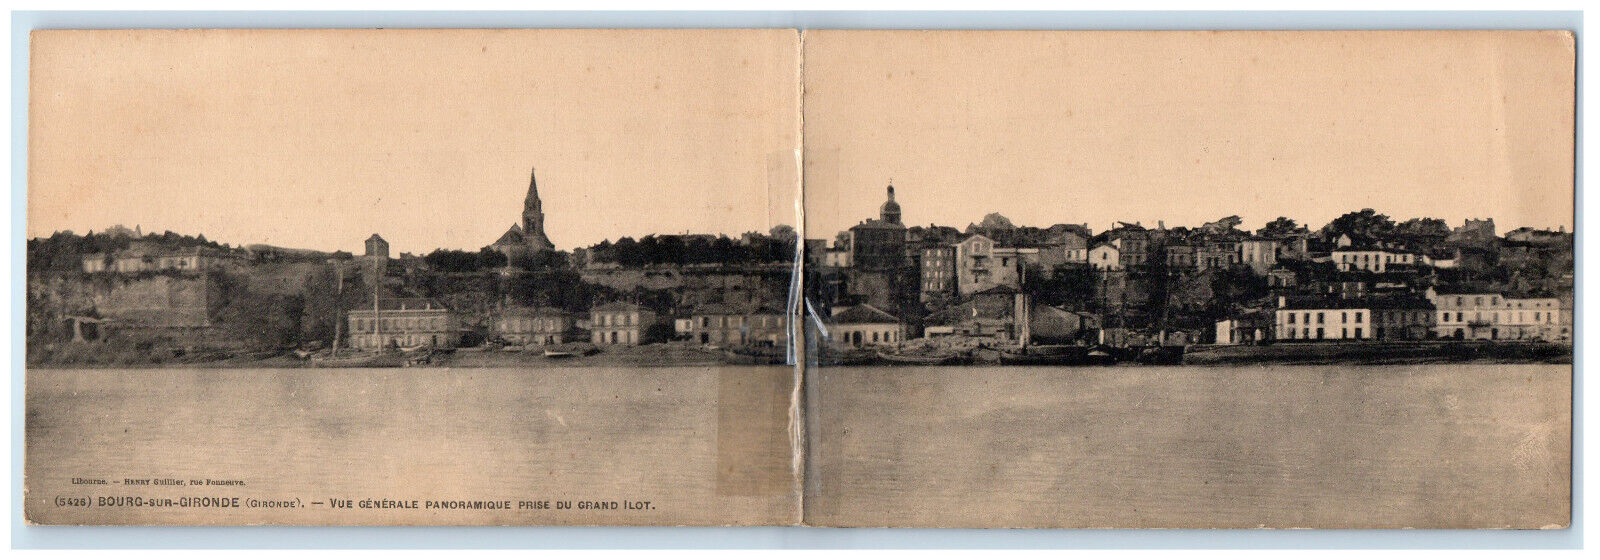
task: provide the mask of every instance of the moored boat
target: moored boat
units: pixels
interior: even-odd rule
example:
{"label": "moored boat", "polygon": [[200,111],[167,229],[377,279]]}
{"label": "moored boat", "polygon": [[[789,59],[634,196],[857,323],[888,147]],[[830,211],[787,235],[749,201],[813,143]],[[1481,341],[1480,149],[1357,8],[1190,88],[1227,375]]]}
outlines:
{"label": "moored boat", "polygon": [[1081,365],[1089,363],[1089,348],[1082,346],[1048,346],[1046,347],[1032,347],[1000,350],[1000,363],[1007,365]]}
{"label": "moored boat", "polygon": [[388,352],[376,354],[357,354],[338,356],[327,356],[313,357],[310,362],[312,367],[323,368],[376,368],[399,367],[406,364],[407,360],[405,355],[397,352]]}
{"label": "moored boat", "polygon": [[773,346],[731,346],[721,348],[721,352],[730,360],[736,363],[772,364],[785,362],[788,358],[787,350],[781,347]]}
{"label": "moored boat", "polygon": [[1094,365],[1112,365],[1117,362],[1117,358],[1112,351],[1114,349],[1107,347],[1096,347],[1087,351],[1085,364]]}
{"label": "moored boat", "polygon": [[864,349],[848,349],[826,348],[820,350],[816,356],[816,364],[823,366],[835,366],[868,365],[877,361],[876,351]]}
{"label": "moored boat", "polygon": [[953,365],[965,363],[970,363],[971,359],[968,355],[956,352],[916,353],[899,353],[880,350],[875,352],[878,359],[889,364],[904,365]]}

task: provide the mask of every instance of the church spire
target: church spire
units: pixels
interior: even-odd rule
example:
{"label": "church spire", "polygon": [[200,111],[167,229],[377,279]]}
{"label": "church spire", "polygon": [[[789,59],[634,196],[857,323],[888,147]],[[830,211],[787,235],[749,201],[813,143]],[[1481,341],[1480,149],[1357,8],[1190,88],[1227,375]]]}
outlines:
{"label": "church spire", "polygon": [[529,187],[523,214],[523,223],[521,233],[527,245],[535,251],[543,251],[553,249],[553,245],[546,235],[544,229],[544,214],[542,210],[542,204],[537,191],[536,177],[531,170]]}
{"label": "church spire", "polygon": [[525,210],[538,211],[542,211],[542,203],[537,192],[536,175],[536,169],[531,169],[530,174],[530,182],[528,192],[525,201]]}

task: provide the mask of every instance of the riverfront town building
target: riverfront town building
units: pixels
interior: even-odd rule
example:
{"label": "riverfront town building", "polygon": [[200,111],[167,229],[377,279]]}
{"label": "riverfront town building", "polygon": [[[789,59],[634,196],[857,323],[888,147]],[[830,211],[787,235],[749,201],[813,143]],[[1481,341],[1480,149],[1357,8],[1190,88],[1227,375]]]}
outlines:
{"label": "riverfront town building", "polygon": [[349,345],[356,349],[373,350],[422,346],[441,348],[451,348],[460,345],[463,331],[460,317],[437,301],[426,298],[392,298],[379,300],[377,309],[356,309],[348,312]]}

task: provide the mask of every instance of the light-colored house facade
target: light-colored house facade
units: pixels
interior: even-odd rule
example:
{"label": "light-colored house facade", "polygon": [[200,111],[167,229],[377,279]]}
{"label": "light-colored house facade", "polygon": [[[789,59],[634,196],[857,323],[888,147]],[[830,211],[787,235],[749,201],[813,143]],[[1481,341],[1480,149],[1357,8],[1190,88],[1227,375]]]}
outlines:
{"label": "light-colored house facade", "polygon": [[1122,270],[1123,266],[1120,249],[1114,245],[1109,243],[1099,243],[1089,251],[1089,264],[1091,268],[1098,270]]}
{"label": "light-colored house facade", "polygon": [[1275,240],[1257,238],[1244,240],[1239,243],[1240,262],[1251,268],[1257,275],[1265,275],[1277,264],[1278,244]]}
{"label": "light-colored house facade", "polygon": [[1455,294],[1436,294],[1430,297],[1436,309],[1437,317],[1435,328],[1438,337],[1469,340],[1541,340],[1550,341],[1570,339],[1571,333],[1564,320],[1564,310],[1559,298],[1509,298],[1497,293],[1459,293]]}
{"label": "light-colored house facade", "polygon": [[1357,270],[1379,273],[1387,272],[1391,265],[1413,265],[1418,263],[1417,255],[1409,253],[1383,250],[1341,250],[1332,251],[1330,257],[1340,271],[1346,272]]}
{"label": "light-colored house facade", "polygon": [[655,313],[634,304],[615,302],[597,306],[591,310],[590,319],[591,343],[598,345],[636,345],[643,342],[645,331],[655,320]]}
{"label": "light-colored house facade", "polygon": [[380,300],[376,309],[357,309],[347,312],[350,347],[366,350],[377,350],[385,348],[426,346],[440,348],[450,348],[460,345],[463,330],[459,316],[436,301],[424,298],[396,298]]}
{"label": "light-colored house facade", "polygon": [[1038,248],[997,247],[994,241],[983,235],[972,235],[955,246],[954,262],[956,270],[956,286],[959,294],[967,295],[998,286],[1020,286],[1022,270],[1027,263],[1037,260]]}
{"label": "light-colored house facade", "polygon": [[517,345],[555,345],[571,342],[572,332],[575,326],[575,317],[559,309],[545,307],[543,308],[515,308],[502,311],[493,324],[493,333],[509,343]]}
{"label": "light-colored house facade", "polygon": [[1280,341],[1355,340],[1370,340],[1375,337],[1371,324],[1372,310],[1364,307],[1344,307],[1327,303],[1309,303],[1281,307],[1275,311],[1274,332],[1275,338]]}
{"label": "light-colored house facade", "polygon": [[956,262],[956,247],[952,245],[938,244],[922,248],[920,262],[921,299],[925,301],[937,294],[948,294],[955,293],[957,289]]}
{"label": "light-colored house facade", "polygon": [[87,273],[108,272],[127,274],[170,271],[187,272],[195,272],[209,268],[218,262],[224,253],[201,247],[192,247],[174,250],[164,250],[145,242],[133,242],[129,248],[112,254],[97,253],[84,256],[81,261],[82,270]]}
{"label": "light-colored house facade", "polygon": [[836,309],[828,323],[828,340],[834,344],[859,348],[869,346],[897,344],[905,340],[905,324],[889,313],[868,304],[862,304],[840,309]]}
{"label": "light-colored house facade", "polygon": [[767,346],[783,346],[788,344],[787,316],[778,310],[770,309],[743,310],[729,304],[707,304],[696,309],[690,319],[689,334],[691,340],[701,344]]}

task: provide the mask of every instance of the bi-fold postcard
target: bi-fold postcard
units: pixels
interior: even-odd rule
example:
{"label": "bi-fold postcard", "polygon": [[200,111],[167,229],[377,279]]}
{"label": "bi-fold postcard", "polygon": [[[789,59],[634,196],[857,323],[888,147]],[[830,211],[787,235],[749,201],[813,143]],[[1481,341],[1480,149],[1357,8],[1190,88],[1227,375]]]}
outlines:
{"label": "bi-fold postcard", "polygon": [[750,30],[234,30],[35,30],[29,74],[25,372],[25,519],[45,525],[762,525],[1097,528],[1563,528],[1572,516],[1575,44],[1569,31],[1258,31],[1202,32]]}

